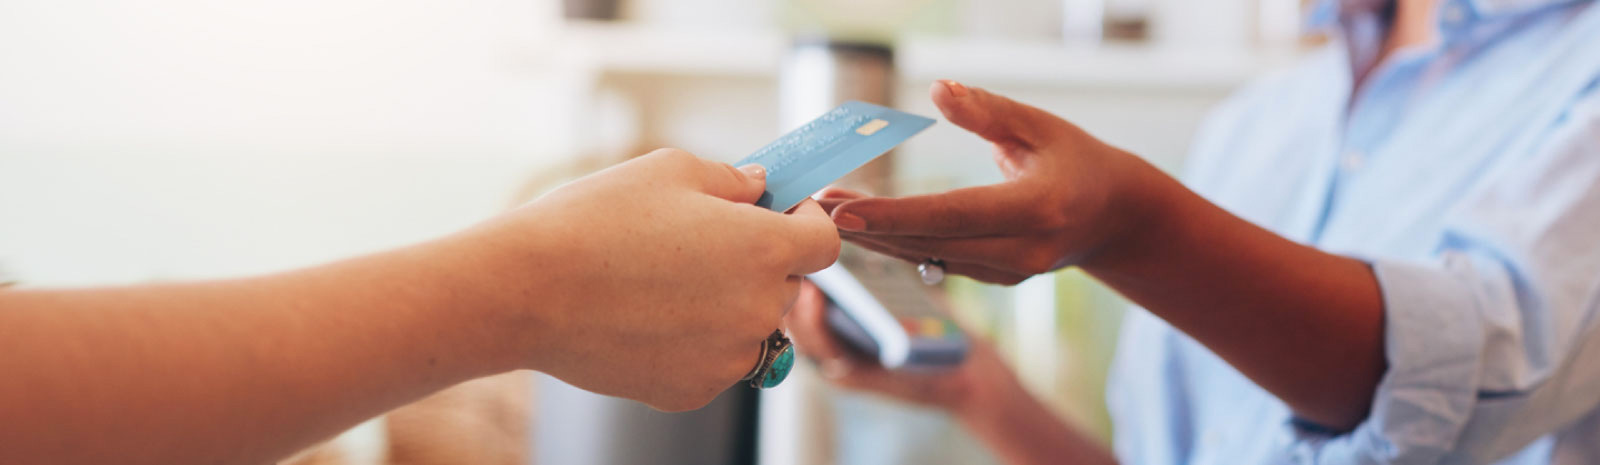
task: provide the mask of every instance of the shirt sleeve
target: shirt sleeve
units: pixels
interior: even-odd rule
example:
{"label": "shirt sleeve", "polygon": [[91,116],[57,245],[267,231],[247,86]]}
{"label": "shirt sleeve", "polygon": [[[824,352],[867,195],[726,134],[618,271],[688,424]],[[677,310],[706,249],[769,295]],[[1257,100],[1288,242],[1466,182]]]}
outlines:
{"label": "shirt sleeve", "polygon": [[1370,417],[1350,434],[1333,436],[1294,426],[1298,438],[1293,455],[1301,463],[1485,463],[1504,458],[1600,407],[1600,285],[1600,99],[1591,94],[1574,105],[1533,155],[1510,157],[1490,169],[1495,174],[1465,198],[1447,216],[1434,261],[1413,263],[1379,259],[1371,261],[1384,299],[1386,354],[1389,366],[1377,389]]}

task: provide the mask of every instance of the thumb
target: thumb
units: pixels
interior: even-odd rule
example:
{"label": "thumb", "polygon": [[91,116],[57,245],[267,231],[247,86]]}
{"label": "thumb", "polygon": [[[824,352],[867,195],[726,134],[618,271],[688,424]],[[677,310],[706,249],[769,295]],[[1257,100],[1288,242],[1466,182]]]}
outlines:
{"label": "thumb", "polygon": [[737,203],[754,204],[764,193],[767,170],[759,164],[749,164],[735,168],[729,164],[701,159],[707,166],[702,172],[702,190],[707,194]]}
{"label": "thumb", "polygon": [[947,120],[996,144],[1033,148],[1045,145],[1065,130],[1073,130],[1071,124],[1045,111],[978,88],[968,87],[952,80],[942,80],[933,84],[929,94]]}

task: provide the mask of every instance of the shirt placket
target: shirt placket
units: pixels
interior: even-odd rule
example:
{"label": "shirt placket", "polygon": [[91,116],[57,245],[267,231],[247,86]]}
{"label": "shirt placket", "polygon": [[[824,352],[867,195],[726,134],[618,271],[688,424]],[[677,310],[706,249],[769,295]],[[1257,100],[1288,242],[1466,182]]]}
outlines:
{"label": "shirt placket", "polygon": [[[1345,196],[1358,181],[1362,173],[1382,151],[1385,143],[1403,124],[1405,116],[1419,81],[1429,63],[1438,55],[1440,48],[1436,45],[1425,48],[1402,50],[1372,69],[1364,84],[1352,93],[1340,133],[1338,155],[1333,159],[1334,166],[1326,171],[1329,177],[1319,216],[1309,236],[1311,244],[1321,244],[1329,228],[1337,223],[1341,196]],[[1374,47],[1381,47],[1382,37],[1367,37],[1363,44]]]}

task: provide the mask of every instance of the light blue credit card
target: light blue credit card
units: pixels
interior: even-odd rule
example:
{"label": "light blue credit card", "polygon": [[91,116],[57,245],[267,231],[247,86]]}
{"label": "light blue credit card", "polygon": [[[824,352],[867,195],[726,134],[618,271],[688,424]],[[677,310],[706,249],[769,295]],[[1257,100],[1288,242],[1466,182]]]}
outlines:
{"label": "light blue credit card", "polygon": [[858,101],[849,101],[769,144],[733,165],[759,164],[767,169],[766,190],[756,204],[780,212],[785,212],[833,182],[873,160],[934,123],[932,119]]}

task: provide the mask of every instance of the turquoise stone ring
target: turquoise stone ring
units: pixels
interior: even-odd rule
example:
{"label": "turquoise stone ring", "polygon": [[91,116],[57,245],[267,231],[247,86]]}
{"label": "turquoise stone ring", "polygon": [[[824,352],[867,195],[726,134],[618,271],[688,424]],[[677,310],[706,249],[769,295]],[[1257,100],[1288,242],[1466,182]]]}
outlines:
{"label": "turquoise stone ring", "polygon": [[752,388],[765,389],[777,386],[789,375],[794,363],[794,352],[792,343],[780,330],[776,330],[763,342],[758,362],[751,372],[744,377]]}
{"label": "turquoise stone ring", "polygon": [[792,369],[794,362],[794,351],[792,345],[785,348],[771,365],[762,379],[762,389],[775,387],[784,381]]}

